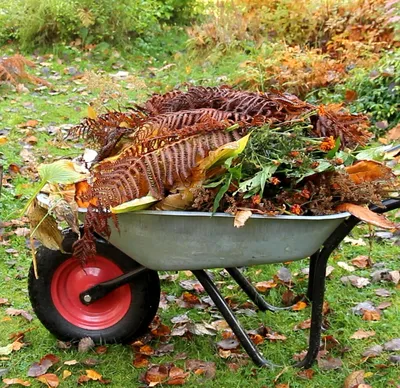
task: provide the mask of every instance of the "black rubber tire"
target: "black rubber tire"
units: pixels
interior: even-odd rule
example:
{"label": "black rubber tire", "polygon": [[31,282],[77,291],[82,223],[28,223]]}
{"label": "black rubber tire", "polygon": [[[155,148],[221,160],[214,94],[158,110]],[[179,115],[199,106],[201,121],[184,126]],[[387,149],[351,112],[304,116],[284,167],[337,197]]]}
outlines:
{"label": "black rubber tire", "polygon": [[[85,337],[91,337],[95,343],[128,343],[146,332],[157,311],[160,298],[160,283],[157,271],[148,270],[137,277],[129,284],[132,295],[132,300],[128,310],[122,319],[110,327],[100,330],[91,330],[79,327],[66,320],[58,311],[53,302],[51,295],[51,285],[53,276],[57,268],[66,260],[70,258],[72,254],[66,254],[59,251],[50,250],[42,246],[38,250],[36,256],[39,278],[35,279],[33,264],[30,269],[28,279],[28,288],[30,300],[34,311],[38,318],[47,329],[60,340],[73,342]],[[99,239],[96,243],[98,254],[114,262],[125,273],[137,268],[139,264],[112,245]],[[64,252],[71,252],[73,243],[77,238],[76,234],[69,232],[65,235],[63,246]]]}

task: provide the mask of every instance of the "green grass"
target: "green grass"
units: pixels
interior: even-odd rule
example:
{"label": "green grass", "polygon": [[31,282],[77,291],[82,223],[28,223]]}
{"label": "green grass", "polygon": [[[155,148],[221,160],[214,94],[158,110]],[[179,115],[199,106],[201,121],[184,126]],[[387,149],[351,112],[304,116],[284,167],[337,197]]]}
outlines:
{"label": "green grass", "polygon": [[[391,381],[399,382],[400,368],[389,363],[387,351],[378,357],[363,362],[361,354],[366,348],[398,337],[400,332],[400,303],[399,288],[390,283],[372,284],[362,289],[342,285],[339,277],[350,274],[336,265],[337,261],[346,261],[359,255],[368,253],[370,247],[342,244],[329,261],[336,268],[327,281],[327,301],[333,311],[328,315],[330,326],[324,334],[334,336],[340,343],[330,354],[343,360],[343,368],[332,371],[324,371],[313,365],[314,377],[310,380],[303,380],[297,375],[298,370],[294,368],[292,356],[306,348],[308,330],[293,331],[294,326],[309,317],[310,307],[298,312],[285,311],[274,314],[259,312],[253,316],[238,315],[246,329],[256,329],[261,323],[286,336],[287,341],[265,342],[260,346],[265,356],[281,366],[271,370],[257,368],[250,362],[233,373],[228,367],[228,363],[236,361],[220,359],[215,345],[222,337],[194,336],[190,339],[176,337],[170,338],[175,347],[174,353],[159,358],[153,357],[151,363],[173,362],[180,367],[184,366],[184,360],[175,361],[175,356],[182,352],[187,353],[187,359],[198,359],[216,362],[217,372],[214,381],[191,373],[185,387],[272,387],[280,383],[294,387],[340,387],[351,372],[362,369],[369,373],[366,382],[375,388],[390,386]],[[39,61],[48,63],[37,68],[38,72],[45,67],[50,68],[50,74],[59,75],[59,79],[51,80],[58,94],[51,95],[48,90],[35,91],[32,85],[28,94],[13,93],[7,86],[0,86],[0,103],[1,129],[9,130],[6,144],[0,146],[1,158],[6,174],[9,164],[25,165],[19,153],[26,145],[23,139],[33,134],[39,141],[31,150],[36,156],[39,163],[60,156],[75,156],[82,150],[74,143],[68,143],[71,148],[62,148],[63,143],[38,129],[68,123],[77,123],[86,114],[86,105],[97,96],[83,85],[72,82],[69,76],[64,74],[64,68],[74,66],[80,71],[86,70],[113,72],[124,70],[145,81],[147,86],[144,90],[127,89],[125,80],[120,82],[128,100],[144,99],[153,92],[164,92],[188,81],[197,84],[208,85],[233,82],[239,64],[247,58],[244,53],[228,53],[222,59],[215,54],[204,59],[188,58],[178,38],[171,39],[170,51],[174,54],[181,46],[179,55],[157,55],[150,50],[140,58],[139,54],[125,58],[114,55],[105,59],[91,54],[81,54],[70,48],[57,48],[60,59],[48,57]],[[133,351],[129,346],[109,345],[107,353],[100,355],[91,352],[82,354],[73,349],[62,351],[57,348],[55,339],[36,318],[31,323],[20,317],[7,317],[5,305],[0,310],[0,347],[10,344],[9,335],[22,330],[32,329],[24,338],[29,345],[6,357],[0,356],[0,369],[9,368],[8,378],[17,377],[31,381],[32,387],[44,386],[36,380],[26,377],[29,366],[46,354],[53,353],[59,356],[62,362],[75,359],[81,362],[90,357],[98,358],[99,364],[91,368],[81,364],[70,366],[58,364],[49,370],[60,376],[64,369],[71,370],[72,376],[61,382],[60,387],[75,387],[78,376],[85,373],[85,369],[94,369],[111,381],[111,387],[139,387],[145,385],[138,380],[146,369],[137,369],[132,365]],[[25,237],[10,236],[8,245],[0,244],[0,297],[9,299],[12,307],[31,311],[27,290],[27,275],[31,259],[30,250]],[[0,219],[4,221],[16,218],[33,189],[31,178],[18,175],[10,180],[11,187],[3,187],[0,202]],[[375,295],[375,290],[381,286],[393,292],[392,297],[384,299],[392,302],[391,306],[383,312],[381,320],[376,322],[364,321],[350,311],[357,303],[369,300],[378,305],[383,299]],[[389,269],[399,269],[400,247],[386,240],[373,242],[371,256],[375,262],[384,262]],[[159,311],[162,322],[171,327],[170,319],[185,312],[196,322],[211,322],[216,319],[215,311],[182,309],[171,303],[169,309]],[[222,276],[219,270],[214,270],[215,276],[225,296],[229,296],[239,303],[245,302],[246,298],[235,285]],[[281,264],[251,268],[245,273],[255,281],[273,279]],[[305,291],[306,281],[300,270],[308,265],[306,260],[287,265],[294,276],[296,292]],[[162,290],[178,298],[184,291],[178,283],[187,276],[181,272],[179,279],[173,282],[162,281]],[[363,340],[349,339],[357,329],[374,330],[377,335]],[[39,120],[39,125],[30,132],[17,126],[31,119]],[[281,287],[271,291],[268,297],[271,302],[281,304]],[[353,231],[355,239],[368,233],[368,228],[364,226]],[[357,269],[353,274],[369,277],[372,269]],[[170,63],[175,63],[173,67],[157,71]],[[110,101],[106,107],[116,107],[115,102]],[[344,348],[351,349],[342,355],[339,351]],[[150,344],[157,348],[157,341]],[[6,232],[14,229],[6,228]]]}

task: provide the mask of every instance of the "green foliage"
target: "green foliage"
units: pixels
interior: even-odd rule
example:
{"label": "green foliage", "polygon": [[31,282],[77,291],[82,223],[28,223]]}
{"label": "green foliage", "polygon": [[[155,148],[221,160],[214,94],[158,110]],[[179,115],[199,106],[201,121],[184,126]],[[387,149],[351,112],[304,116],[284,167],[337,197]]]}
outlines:
{"label": "green foliage", "polygon": [[6,0],[0,7],[0,25],[0,41],[4,41],[10,38],[18,40],[24,50],[53,44],[57,42],[68,43],[75,40],[75,44],[85,46],[89,44],[97,44],[101,42],[106,42],[116,45],[125,45],[137,37],[159,30],[161,22],[183,23],[188,21],[194,14],[196,0],[187,2],[180,0],[170,0],[166,1],[156,0],[49,0]]}

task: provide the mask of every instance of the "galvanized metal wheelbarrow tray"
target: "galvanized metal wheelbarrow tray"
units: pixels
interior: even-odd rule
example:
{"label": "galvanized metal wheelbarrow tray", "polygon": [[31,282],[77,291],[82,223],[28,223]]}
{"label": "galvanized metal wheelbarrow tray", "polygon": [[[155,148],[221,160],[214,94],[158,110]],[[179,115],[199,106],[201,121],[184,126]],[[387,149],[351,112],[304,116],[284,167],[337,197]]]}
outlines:
{"label": "galvanized metal wheelbarrow tray", "polygon": [[[298,260],[310,257],[308,286],[306,297],[312,303],[310,337],[307,356],[295,366],[309,368],[315,360],[319,350],[322,326],[322,312],[325,288],[325,275],[328,258],[332,252],[361,220],[346,213],[320,217],[306,217],[290,216],[268,217],[253,215],[242,229],[233,228],[233,217],[225,214],[216,214],[212,217],[206,213],[154,211],[143,211],[119,215],[119,233],[111,223],[112,231],[109,242],[141,264],[140,268],[110,281],[98,284],[82,293],[82,299],[94,300],[131,281],[145,270],[191,270],[209,295],[254,363],[259,366],[273,366],[260,352],[246,333],[218,289],[204,269],[220,267],[225,268],[241,288],[262,312],[268,310],[274,312],[287,308],[275,307],[266,302],[256,289],[237,267]],[[383,202],[383,207],[370,206],[371,210],[377,213],[383,213],[400,207],[400,199],[388,199]]]}

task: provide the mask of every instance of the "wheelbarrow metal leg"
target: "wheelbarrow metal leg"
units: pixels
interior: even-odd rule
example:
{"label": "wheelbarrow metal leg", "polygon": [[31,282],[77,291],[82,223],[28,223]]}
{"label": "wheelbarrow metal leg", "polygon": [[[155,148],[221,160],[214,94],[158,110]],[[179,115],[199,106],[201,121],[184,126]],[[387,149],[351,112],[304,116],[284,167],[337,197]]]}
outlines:
{"label": "wheelbarrow metal leg", "polygon": [[318,258],[319,253],[319,249],[317,252],[312,255],[311,255],[310,259],[309,268],[309,276],[308,283],[307,292],[306,296],[309,301],[313,301],[313,293],[314,283],[315,269]]}
{"label": "wheelbarrow metal leg", "polygon": [[231,328],[246,352],[257,366],[262,366],[273,367],[274,365],[263,357],[262,355],[246,333],[241,325],[219,291],[216,286],[204,270],[194,270],[192,271],[211,298]]}
{"label": "wheelbarrow metal leg", "polygon": [[320,346],[320,344],[323,316],[322,316],[325,288],[326,266],[331,253],[350,232],[360,220],[355,217],[351,216],[339,226],[325,242],[323,248],[315,259],[314,272],[312,277],[308,280],[312,282],[311,291],[312,308],[311,313],[311,324],[309,340],[309,345],[307,353],[304,359],[295,365],[298,367],[310,368],[317,357]]}
{"label": "wheelbarrow metal leg", "polygon": [[241,288],[256,305],[261,311],[270,311],[275,312],[281,310],[286,310],[291,308],[291,306],[287,307],[280,307],[274,306],[265,301],[263,297],[243,274],[237,268],[233,267],[231,268],[226,268],[227,271]]}

